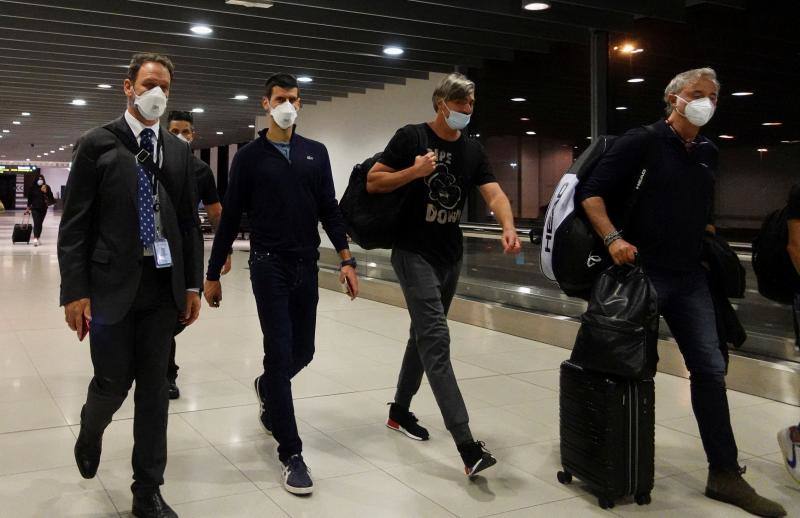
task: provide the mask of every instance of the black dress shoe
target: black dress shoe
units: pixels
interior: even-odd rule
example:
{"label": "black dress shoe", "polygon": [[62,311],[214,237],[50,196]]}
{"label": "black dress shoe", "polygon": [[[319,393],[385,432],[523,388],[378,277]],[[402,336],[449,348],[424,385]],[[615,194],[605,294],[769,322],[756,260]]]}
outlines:
{"label": "black dress shoe", "polygon": [[96,475],[100,462],[102,443],[102,434],[94,436],[86,432],[81,428],[74,450],[75,459],[80,473],[84,479],[91,479]]}
{"label": "black dress shoe", "polygon": [[172,400],[179,399],[180,397],[180,392],[175,380],[170,380],[169,383],[169,387],[168,391],[169,395],[169,399]]}
{"label": "black dress shoe", "polygon": [[160,493],[159,491],[145,496],[134,496],[132,511],[132,515],[137,518],[178,518],[177,514],[164,500]]}

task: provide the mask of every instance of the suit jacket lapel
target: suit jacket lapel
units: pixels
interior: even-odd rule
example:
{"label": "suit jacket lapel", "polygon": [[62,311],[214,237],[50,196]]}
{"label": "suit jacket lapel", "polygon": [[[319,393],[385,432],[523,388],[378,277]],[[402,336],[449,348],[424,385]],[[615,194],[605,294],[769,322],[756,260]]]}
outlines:
{"label": "suit jacket lapel", "polygon": [[122,164],[122,169],[124,177],[124,181],[134,207],[138,212],[138,205],[137,201],[138,195],[138,174],[136,158],[130,151],[130,147],[138,148],[138,144],[131,130],[123,116],[109,123],[106,127],[112,130],[117,138],[121,140],[125,151],[119,156],[123,160],[130,160],[131,168],[133,174],[129,174],[129,168]]}

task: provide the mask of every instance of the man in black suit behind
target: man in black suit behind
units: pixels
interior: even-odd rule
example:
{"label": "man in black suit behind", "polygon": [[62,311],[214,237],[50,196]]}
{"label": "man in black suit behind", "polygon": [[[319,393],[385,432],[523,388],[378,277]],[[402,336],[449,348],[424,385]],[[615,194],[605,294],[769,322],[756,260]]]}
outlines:
{"label": "man in black suit behind", "polygon": [[81,476],[94,478],[99,464],[103,432],[136,380],[135,396],[133,467],[133,515],[139,517],[177,517],[160,495],[167,455],[166,434],[168,407],[166,372],[172,334],[179,321],[187,326],[196,320],[200,307],[199,289],[202,281],[203,246],[196,209],[198,202],[189,146],[159,127],[159,119],[165,108],[174,69],[169,58],[155,54],[136,54],[132,58],[123,87],[129,103],[123,117],[84,134],[75,146],[58,239],[58,255],[61,274],[61,302],[69,327],[82,336],[91,321],[89,333],[94,376],[89,385],[86,404],[82,408],[80,433],[74,450]]}

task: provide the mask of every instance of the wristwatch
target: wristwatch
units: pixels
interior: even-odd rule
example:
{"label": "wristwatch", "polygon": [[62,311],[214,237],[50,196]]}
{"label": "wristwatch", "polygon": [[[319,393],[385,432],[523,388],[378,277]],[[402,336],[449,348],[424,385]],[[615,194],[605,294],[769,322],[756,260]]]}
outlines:
{"label": "wristwatch", "polygon": [[357,268],[357,262],[355,258],[356,257],[351,257],[351,258],[344,260],[340,263],[340,269],[345,267],[346,266],[350,266],[354,268],[354,269]]}

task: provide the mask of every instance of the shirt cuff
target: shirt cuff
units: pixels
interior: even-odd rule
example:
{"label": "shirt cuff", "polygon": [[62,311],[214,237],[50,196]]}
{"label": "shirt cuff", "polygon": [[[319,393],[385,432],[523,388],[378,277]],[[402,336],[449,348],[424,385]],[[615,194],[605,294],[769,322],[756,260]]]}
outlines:
{"label": "shirt cuff", "polygon": [[186,291],[189,292],[199,293],[200,292],[199,288],[187,288]]}

